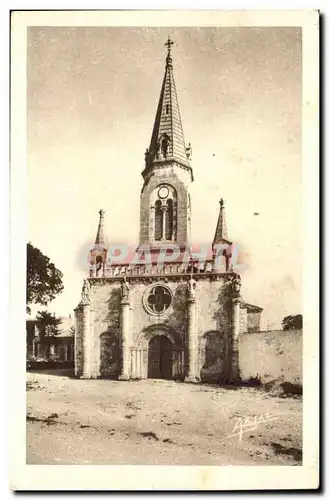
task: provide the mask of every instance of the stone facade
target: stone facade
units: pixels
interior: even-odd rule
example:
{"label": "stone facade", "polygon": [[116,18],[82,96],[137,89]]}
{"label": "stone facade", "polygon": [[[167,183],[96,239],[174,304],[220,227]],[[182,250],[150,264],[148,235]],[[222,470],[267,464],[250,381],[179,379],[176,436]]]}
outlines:
{"label": "stone facade", "polygon": [[[189,297],[189,275],[137,277],[132,275],[129,279],[129,293],[126,299],[122,299],[122,285],[124,277],[90,278],[90,303],[80,304],[76,310],[76,320],[75,369],[76,376],[88,378],[106,377],[117,378],[148,378],[149,366],[148,348],[150,340],[157,336],[165,336],[170,340],[172,351],[172,365],[170,378],[177,379],[228,381],[231,377],[230,353],[232,353],[232,331],[237,326],[232,324],[232,291],[231,279],[234,273],[200,273],[194,276],[195,288],[193,297]],[[146,301],[151,291],[158,286],[165,287],[171,295],[169,308],[161,313],[149,311]],[[158,376],[162,378],[160,370]]]}
{"label": "stone facade", "polygon": [[[220,203],[220,211],[212,247],[206,260],[196,259],[190,247],[191,208],[189,185],[194,180],[191,163],[192,147],[185,145],[173,73],[171,50],[172,41],[168,40],[165,72],[150,145],[145,154],[145,167],[142,173],[143,183],[140,198],[140,239],[137,251],[147,247],[150,259],[146,262],[105,262],[106,256],[111,254],[105,246],[103,232],[104,210],[99,211],[100,218],[94,247],[91,251],[90,277],[84,281],[80,305],[76,308],[75,376],[88,378],[109,377],[124,380],[152,377],[187,381],[236,382],[240,380],[239,351],[241,280],[232,267],[230,246],[232,242],[228,241],[223,199]],[[223,254],[225,265],[220,269],[216,264],[215,245],[223,243],[229,247]],[[169,261],[159,261],[162,252],[172,249],[173,245],[180,251]]]}

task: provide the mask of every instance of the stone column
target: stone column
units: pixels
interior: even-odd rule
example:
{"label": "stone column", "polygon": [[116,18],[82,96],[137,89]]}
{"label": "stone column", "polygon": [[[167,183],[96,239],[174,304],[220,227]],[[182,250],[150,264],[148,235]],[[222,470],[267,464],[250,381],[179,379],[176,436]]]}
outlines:
{"label": "stone column", "polygon": [[142,349],[141,360],[141,378],[143,379],[147,379],[148,375],[148,350],[146,349]]}
{"label": "stone column", "polygon": [[161,207],[162,213],[162,232],[161,239],[166,239],[166,213],[167,209],[166,205],[162,205]]}
{"label": "stone column", "polygon": [[81,300],[78,306],[75,310],[76,330],[74,340],[75,376],[82,378],[97,378],[98,374],[95,370],[95,351],[94,334],[92,326],[92,311],[90,301],[90,283],[88,279],[84,279],[81,295]]}
{"label": "stone column", "polygon": [[179,378],[181,379],[184,375],[184,361],[185,363],[184,356],[184,350],[181,350],[179,354]]}
{"label": "stone column", "polygon": [[96,266],[93,262],[92,264],[91,262],[89,272],[89,277],[95,277],[96,275]]}
{"label": "stone column", "polygon": [[178,350],[174,348],[172,352],[172,379],[174,380],[178,378],[179,370],[179,363],[178,354],[179,354]]}
{"label": "stone column", "polygon": [[130,378],[135,379],[139,379],[144,378],[143,375],[144,352],[143,349],[139,348],[132,348],[130,349],[131,355],[131,371]]}
{"label": "stone column", "polygon": [[82,321],[83,325],[82,332],[82,353],[83,357],[82,370],[81,378],[91,378],[92,372],[91,346],[90,329],[90,313],[91,313],[89,304],[82,305]]}
{"label": "stone column", "polygon": [[92,378],[92,350],[91,341],[92,343],[91,334],[91,323],[90,319],[91,311],[90,304],[81,302],[75,310],[76,320],[76,329],[74,350],[75,354],[75,376],[82,378]]}
{"label": "stone column", "polygon": [[138,365],[138,360],[137,355],[138,357],[138,352],[135,348],[131,349],[131,378],[133,378],[134,379],[139,377],[137,377]]}
{"label": "stone column", "polygon": [[155,232],[155,205],[153,205],[150,207],[150,211],[149,228],[149,241],[153,241],[155,237],[154,230]]}
{"label": "stone column", "polygon": [[239,344],[240,322],[240,299],[233,299],[232,310],[232,327],[231,350],[231,365],[230,382],[239,382],[240,378],[239,361]]}
{"label": "stone column", "polygon": [[198,382],[199,377],[197,371],[197,356],[198,352],[197,345],[196,318],[196,310],[195,287],[196,285],[194,281],[191,277],[188,287],[187,311],[188,321],[188,373],[185,382]]}
{"label": "stone column", "polygon": [[80,303],[75,310],[74,308],[75,322],[74,348],[74,373],[76,377],[80,377],[82,370],[83,355],[82,350],[82,325],[81,308]]}
{"label": "stone column", "polygon": [[32,355],[34,359],[36,356],[36,340],[38,339],[34,338],[33,337],[32,344]]}
{"label": "stone column", "polygon": [[106,277],[107,267],[108,251],[107,249],[104,249],[104,253],[103,270],[103,277]]}
{"label": "stone column", "polygon": [[239,345],[240,323],[240,310],[241,296],[240,294],[241,280],[239,276],[235,275],[232,281],[232,289],[233,293],[232,302],[232,314],[231,337],[231,341],[230,358],[231,362],[230,377],[230,383],[239,383],[241,379],[240,379],[239,356]]}
{"label": "stone column", "polygon": [[130,308],[129,295],[130,287],[125,277],[121,285],[121,292],[122,296],[121,303],[121,335],[122,357],[122,362],[121,373],[118,380],[129,380],[131,373],[131,354],[130,349],[131,345],[130,338]]}

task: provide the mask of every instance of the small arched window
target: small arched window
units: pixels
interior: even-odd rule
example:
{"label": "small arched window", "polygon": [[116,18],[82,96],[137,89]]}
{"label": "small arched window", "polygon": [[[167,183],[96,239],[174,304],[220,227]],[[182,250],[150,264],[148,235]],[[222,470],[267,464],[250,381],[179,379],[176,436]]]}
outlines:
{"label": "small arched window", "polygon": [[162,139],[161,143],[161,147],[162,151],[161,151],[164,158],[167,158],[168,155],[169,141],[168,137],[165,135]]}
{"label": "small arched window", "polygon": [[156,241],[160,241],[161,240],[162,232],[162,218],[161,201],[159,200],[158,199],[155,203],[155,239]]}

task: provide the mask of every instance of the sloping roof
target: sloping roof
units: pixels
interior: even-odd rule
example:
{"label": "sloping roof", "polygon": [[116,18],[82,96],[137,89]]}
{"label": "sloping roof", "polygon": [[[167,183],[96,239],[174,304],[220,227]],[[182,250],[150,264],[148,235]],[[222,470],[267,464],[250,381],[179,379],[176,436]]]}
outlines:
{"label": "sloping roof", "polygon": [[263,310],[264,309],[258,306],[243,302],[242,302],[240,306],[242,308],[246,308],[248,313],[251,313],[262,312]]}

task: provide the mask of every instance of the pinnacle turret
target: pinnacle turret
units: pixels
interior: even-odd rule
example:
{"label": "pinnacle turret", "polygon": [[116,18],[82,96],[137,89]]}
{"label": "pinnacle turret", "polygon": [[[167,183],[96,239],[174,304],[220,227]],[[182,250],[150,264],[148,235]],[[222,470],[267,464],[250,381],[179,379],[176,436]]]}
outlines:
{"label": "pinnacle turret", "polygon": [[105,213],[103,209],[102,208],[99,212],[99,222],[96,237],[95,241],[95,245],[98,245],[103,247],[105,246],[104,229],[104,215]]}
{"label": "pinnacle turret", "polygon": [[220,210],[217,224],[214,238],[213,243],[213,245],[223,242],[229,242],[228,238],[226,220],[224,202],[225,201],[221,198],[219,204],[220,202]]}

